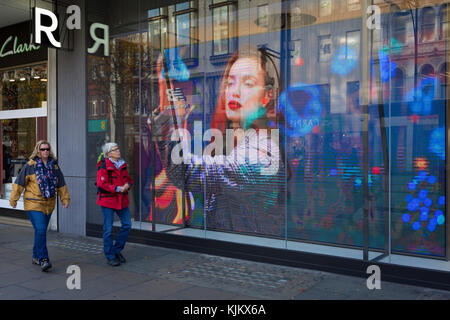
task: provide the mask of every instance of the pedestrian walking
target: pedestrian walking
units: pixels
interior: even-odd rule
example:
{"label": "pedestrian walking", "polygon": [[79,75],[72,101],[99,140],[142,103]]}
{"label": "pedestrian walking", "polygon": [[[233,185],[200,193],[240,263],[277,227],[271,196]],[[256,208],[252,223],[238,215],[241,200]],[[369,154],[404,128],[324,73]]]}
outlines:
{"label": "pedestrian walking", "polygon": [[50,261],[46,244],[46,235],[49,222],[56,203],[56,194],[58,194],[64,208],[68,208],[70,202],[70,198],[67,186],[65,182],[63,174],[52,151],[50,143],[44,140],[40,140],[36,145],[28,161],[22,169],[14,183],[10,197],[10,205],[15,208],[22,193],[24,190],[24,208],[33,226],[35,233],[32,259],[32,263],[40,266],[44,272],[50,269],[52,265]]}
{"label": "pedestrian walking", "polygon": [[[101,206],[103,218],[103,233],[104,251],[108,264],[112,266],[117,266],[127,261],[121,253],[124,248],[131,228],[131,220],[129,208],[129,203],[128,192],[131,187],[133,182],[128,173],[126,161],[121,158],[119,146],[115,143],[111,142],[105,144],[102,148],[103,154],[100,158],[97,164],[97,204]],[[114,218],[114,212],[118,215],[121,222],[121,227],[114,243],[112,232]]]}

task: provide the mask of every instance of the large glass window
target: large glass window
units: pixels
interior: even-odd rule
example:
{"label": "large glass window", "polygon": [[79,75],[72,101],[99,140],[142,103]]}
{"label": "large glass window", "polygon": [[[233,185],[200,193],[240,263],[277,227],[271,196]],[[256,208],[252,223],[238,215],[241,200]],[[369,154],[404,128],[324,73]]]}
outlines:
{"label": "large glass window", "polygon": [[35,108],[40,108],[47,105],[47,69],[46,64],[41,64],[28,67],[0,71],[0,75],[2,86],[0,104],[0,110],[13,110]]}
{"label": "large glass window", "polygon": [[[446,191],[446,103],[447,77],[444,8],[405,8],[375,1],[382,8],[381,29],[367,32],[362,16],[365,3],[358,1],[188,1],[157,8],[151,0],[134,0],[142,12],[115,12],[104,16],[104,22],[110,25],[110,57],[88,56],[88,83],[88,156],[89,178],[94,182],[101,144],[108,141],[118,141],[135,183],[130,196],[134,228],[150,232],[162,232],[296,250],[310,250],[362,259],[383,259],[406,255],[422,257],[445,258],[447,253],[445,197]],[[183,110],[190,115],[184,124],[186,144],[164,150],[153,139],[154,114],[166,110]],[[88,223],[100,225],[95,199],[90,199]],[[167,158],[176,148],[183,150],[182,166]],[[442,21],[439,42],[437,23]],[[95,193],[94,183],[89,187]]]}

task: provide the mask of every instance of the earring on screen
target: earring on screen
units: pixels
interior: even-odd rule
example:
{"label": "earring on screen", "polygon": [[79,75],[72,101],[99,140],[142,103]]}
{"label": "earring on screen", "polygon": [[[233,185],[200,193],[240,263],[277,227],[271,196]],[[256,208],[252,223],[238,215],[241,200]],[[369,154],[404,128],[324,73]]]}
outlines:
{"label": "earring on screen", "polygon": [[266,96],[267,97],[263,97],[261,101],[263,106],[266,107],[266,105],[270,102],[270,98]]}

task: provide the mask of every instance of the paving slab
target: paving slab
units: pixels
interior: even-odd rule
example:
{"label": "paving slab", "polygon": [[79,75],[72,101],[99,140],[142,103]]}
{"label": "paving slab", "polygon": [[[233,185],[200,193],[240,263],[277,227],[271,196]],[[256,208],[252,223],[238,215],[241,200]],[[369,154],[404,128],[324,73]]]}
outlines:
{"label": "paving slab", "polygon": [[0,300],[20,300],[28,298],[33,298],[37,296],[42,292],[40,291],[34,290],[17,285],[11,285],[6,287],[0,288]]}
{"label": "paving slab", "polygon": [[[7,225],[0,223],[0,256],[9,258],[0,262],[0,300],[12,299],[55,300],[217,300],[225,301],[252,300],[403,300],[450,300],[450,291],[445,291],[381,281],[382,290],[368,290],[366,284],[366,279],[340,275],[317,271],[255,262],[132,243],[127,243],[123,253],[128,262],[116,267],[107,265],[103,252],[102,239],[62,234],[51,231],[47,234],[49,255],[54,267],[48,272],[41,272],[40,267],[31,264],[33,228],[25,226]],[[68,274],[66,268],[76,264],[81,270],[81,290],[68,290],[67,285]]]}

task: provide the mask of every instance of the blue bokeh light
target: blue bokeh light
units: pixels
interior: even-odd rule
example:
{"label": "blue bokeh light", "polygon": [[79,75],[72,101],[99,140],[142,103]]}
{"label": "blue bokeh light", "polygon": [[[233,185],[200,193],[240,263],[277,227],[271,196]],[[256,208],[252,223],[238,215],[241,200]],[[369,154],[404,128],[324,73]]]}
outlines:
{"label": "blue bokeh light", "polygon": [[431,174],[428,178],[428,183],[433,184],[437,181],[436,177],[432,175]]}
{"label": "blue bokeh light", "polygon": [[427,115],[431,113],[432,103],[435,96],[434,91],[435,81],[435,77],[426,77],[421,80],[417,87],[410,90],[405,96],[405,101],[408,101],[409,106],[411,110],[414,114],[423,115]]}
{"label": "blue bokeh light", "polygon": [[436,128],[432,131],[430,136],[429,151],[434,153],[438,155],[441,160],[445,160],[445,132],[444,127],[438,127],[440,128]]}
{"label": "blue bokeh light", "polygon": [[337,74],[344,76],[354,70],[358,63],[358,59],[359,55],[357,53],[355,48],[351,46],[343,46],[338,48],[336,52],[331,61],[331,72]]}
{"label": "blue bokeh light", "polygon": [[423,202],[424,205],[428,207],[430,207],[432,204],[432,200],[430,198],[426,198]]}
{"label": "blue bokeh light", "polygon": [[338,170],[336,168],[332,168],[331,170],[330,168],[330,175],[332,176],[336,176],[338,174]]}
{"label": "blue bokeh light", "polygon": [[[391,78],[395,77],[397,66],[396,62],[390,61],[389,55],[382,50],[379,50],[379,64],[380,78],[381,82],[388,82]],[[375,79],[376,78],[376,74],[374,61],[372,58],[372,75]]]}
{"label": "blue bokeh light", "polygon": [[402,220],[406,223],[408,223],[410,221],[411,217],[409,214],[406,213],[402,215]]}
{"label": "blue bokeh light", "polygon": [[418,199],[414,199],[410,201],[407,206],[407,209],[412,212],[412,211],[416,211],[419,207],[420,205],[420,201]]}
{"label": "blue bokeh light", "polygon": [[[320,101],[321,91],[319,86],[298,83],[291,86],[280,94],[279,101],[277,107],[278,110],[285,115],[285,119],[290,119],[286,126],[281,126],[280,129],[285,136],[292,137],[301,137],[310,133],[315,126],[319,125],[321,121],[322,107]],[[302,101],[291,101],[291,94],[305,93],[309,98],[306,102]]]}
{"label": "blue bokeh light", "polygon": [[427,176],[427,172],[423,170],[421,171],[420,171],[417,177],[420,181],[424,181],[425,180]]}
{"label": "blue bokeh light", "polygon": [[421,190],[420,190],[418,195],[419,199],[423,199],[422,200],[426,198],[428,193],[428,191],[423,189]]}
{"label": "blue bokeh light", "polygon": [[428,220],[429,214],[428,216],[428,212],[421,212],[420,215],[420,221],[424,221]]}
{"label": "blue bokeh light", "polygon": [[405,200],[408,204],[413,198],[413,196],[411,194],[407,194],[405,198]]}
{"label": "blue bokeh light", "polygon": [[[168,70],[168,75],[169,79],[172,79],[180,82],[184,82],[190,80],[190,74],[189,70],[183,61],[180,55],[179,48],[175,47],[176,48],[165,49],[164,54],[165,52],[165,57]],[[161,76],[165,79],[165,72],[162,72]]]}
{"label": "blue bokeh light", "polygon": [[429,223],[427,227],[428,231],[432,232],[435,231],[436,227],[436,225],[434,224]]}
{"label": "blue bokeh light", "polygon": [[418,221],[415,222],[412,224],[412,228],[416,231],[420,229],[421,227],[421,226],[420,222],[416,222]]}

